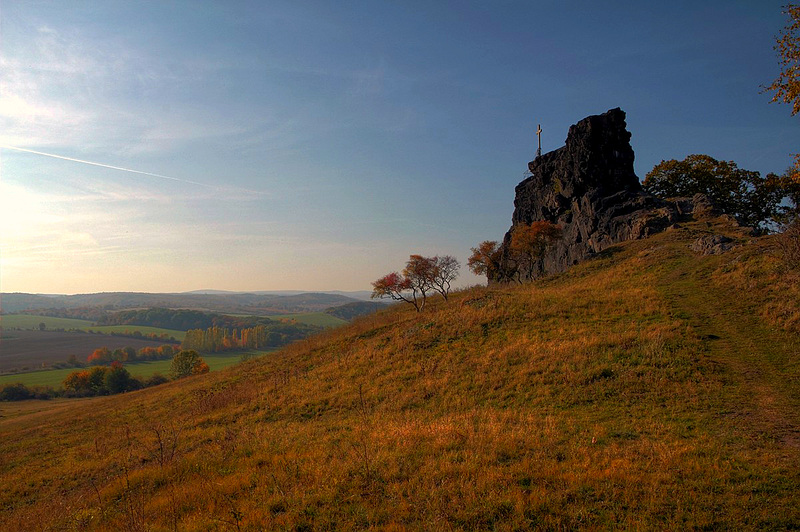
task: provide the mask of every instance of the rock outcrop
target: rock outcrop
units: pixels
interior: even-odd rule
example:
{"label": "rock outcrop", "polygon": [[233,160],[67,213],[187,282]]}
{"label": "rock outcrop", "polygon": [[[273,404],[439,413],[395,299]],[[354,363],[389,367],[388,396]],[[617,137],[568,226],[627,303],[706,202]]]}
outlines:
{"label": "rock outcrop", "polygon": [[[531,175],[517,186],[512,226],[544,220],[560,225],[563,231],[563,238],[550,249],[533,273],[534,278],[546,273],[560,272],[616,243],[645,237],[664,230],[675,222],[685,210],[692,209],[695,202],[691,199],[680,202],[666,202],[644,192],[634,171],[634,153],[630,143],[631,134],[626,130],[625,113],[617,107],[601,115],[590,116],[570,127],[565,146],[538,157],[528,165]],[[502,243],[500,267],[491,280],[501,282],[517,278],[516,266],[509,248],[511,233],[510,229]]]}

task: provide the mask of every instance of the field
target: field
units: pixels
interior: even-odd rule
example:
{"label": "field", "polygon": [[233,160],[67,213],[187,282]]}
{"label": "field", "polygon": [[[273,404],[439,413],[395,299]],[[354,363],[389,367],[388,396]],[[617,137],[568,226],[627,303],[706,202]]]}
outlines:
{"label": "field", "polygon": [[107,347],[111,350],[128,346],[138,349],[145,347],[157,347],[165,342],[159,341],[81,332],[69,332],[26,330],[4,330],[0,342],[0,372],[23,371],[25,367],[31,370],[48,366],[58,362],[66,362],[71,355],[75,355],[80,361],[84,361],[96,348]]}
{"label": "field", "polygon": [[72,329],[89,332],[93,331],[108,334],[115,332],[120,333],[138,331],[144,335],[148,334],[167,335],[181,341],[185,336],[185,332],[176,330],[136,325],[117,325],[95,326],[91,321],[85,320],[21,314],[0,315],[0,326],[7,331],[11,329],[23,329],[38,330],[39,324],[44,322],[46,330],[64,329],[68,331]]}
{"label": "field", "polygon": [[38,329],[40,323],[45,323],[46,330],[63,329],[67,330],[72,329],[84,330],[88,327],[92,326],[92,322],[87,320],[20,314],[9,314],[7,315],[0,315],[0,327],[7,330],[12,328],[27,329]]}
{"label": "field", "polygon": [[[0,406],[0,529],[5,530],[661,530],[798,530],[800,526],[800,276],[779,260],[771,238],[754,239],[722,221],[685,224],[649,239],[616,246],[565,273],[523,285],[479,287],[452,294],[448,302],[435,297],[421,314],[400,304],[294,344],[275,353],[222,370],[131,393],[79,401]],[[738,247],[720,256],[695,256],[688,244],[710,233],[729,235]]]}
{"label": "field", "polygon": [[[19,382],[29,386],[45,386],[57,389],[61,387],[63,381],[69,373],[82,369],[80,368],[67,368],[63,369],[54,369],[7,375],[0,375],[0,386]],[[245,353],[241,352],[230,353],[201,355],[212,371],[217,371],[241,362],[243,355],[260,356],[268,353],[271,351],[253,351]],[[146,378],[158,373],[167,376],[169,372],[171,360],[160,360],[129,363],[124,365],[133,376]]]}

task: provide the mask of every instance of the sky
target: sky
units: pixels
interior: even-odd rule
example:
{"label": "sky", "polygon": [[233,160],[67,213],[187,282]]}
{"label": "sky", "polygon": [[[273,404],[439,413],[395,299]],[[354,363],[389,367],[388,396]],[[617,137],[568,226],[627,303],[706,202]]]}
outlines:
{"label": "sky", "polygon": [[157,2],[0,0],[0,290],[4,292],[87,293],[110,291],[175,292],[194,290],[369,290],[371,281],[403,267],[410,254],[455,256],[463,263],[459,286],[484,282],[465,268],[470,249],[484,240],[501,240],[512,219],[514,192],[536,150],[536,126],[541,123],[543,153],[562,146],[571,123],[618,106],[625,110],[640,179],[658,162],[701,152],[754,171],[783,173],[798,150],[800,119],[761,90],[779,75],[774,38],[789,20],[780,11],[785,0],[640,2],[540,1],[305,1]]}

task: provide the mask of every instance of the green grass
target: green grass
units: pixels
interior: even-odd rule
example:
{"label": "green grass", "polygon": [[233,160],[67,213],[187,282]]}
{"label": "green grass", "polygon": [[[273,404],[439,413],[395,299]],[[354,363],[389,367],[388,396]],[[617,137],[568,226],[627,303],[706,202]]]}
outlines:
{"label": "green grass", "polygon": [[[60,388],[64,379],[72,372],[81,370],[81,368],[70,368],[66,369],[54,369],[0,376],[0,386],[7,384],[20,382],[28,386],[45,386],[55,388]],[[240,352],[217,354],[207,354],[201,355],[212,371],[217,371],[239,363],[244,354],[258,356],[269,353],[271,351],[252,351],[245,353]],[[148,377],[158,373],[166,376],[169,372],[171,360],[160,360],[158,361],[148,361],[125,364],[125,366],[132,375],[139,377]]]}
{"label": "green grass", "polygon": [[177,330],[137,325],[119,325],[97,326],[87,320],[20,314],[0,315],[0,326],[9,329],[13,328],[26,329],[38,329],[40,323],[45,323],[47,330],[61,329],[68,330],[73,329],[90,332],[95,331],[105,334],[109,334],[113,332],[119,333],[139,331],[144,335],[153,333],[158,335],[165,334],[179,340],[183,340],[186,332]]}
{"label": "green grass", "polygon": [[272,315],[267,317],[270,319],[286,319],[295,320],[300,323],[328,328],[341,326],[348,323],[347,321],[323,312],[315,312],[311,313],[305,313],[278,315]]}
{"label": "green grass", "polygon": [[0,315],[0,326],[3,328],[38,329],[40,323],[45,323],[46,329],[50,330],[57,329],[63,329],[67,330],[72,329],[86,330],[86,328],[92,326],[92,322],[87,320],[32,315],[18,314],[11,314],[7,315]]}

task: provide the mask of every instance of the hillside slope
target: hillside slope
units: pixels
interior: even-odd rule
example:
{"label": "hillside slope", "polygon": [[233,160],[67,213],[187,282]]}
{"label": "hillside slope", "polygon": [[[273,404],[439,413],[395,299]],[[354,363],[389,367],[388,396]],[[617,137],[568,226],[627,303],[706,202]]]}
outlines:
{"label": "hillside slope", "polygon": [[[11,530],[313,530],[352,528],[451,530],[596,529],[783,529],[800,527],[800,297],[797,272],[782,271],[768,238],[753,241],[720,221],[695,223],[647,239],[617,246],[561,275],[526,285],[464,291],[417,314],[408,308],[393,307],[235,368],[121,396],[59,403],[32,403],[0,407],[0,528]],[[733,236],[741,245],[722,256],[699,257],[688,249],[689,242],[712,231]]]}

